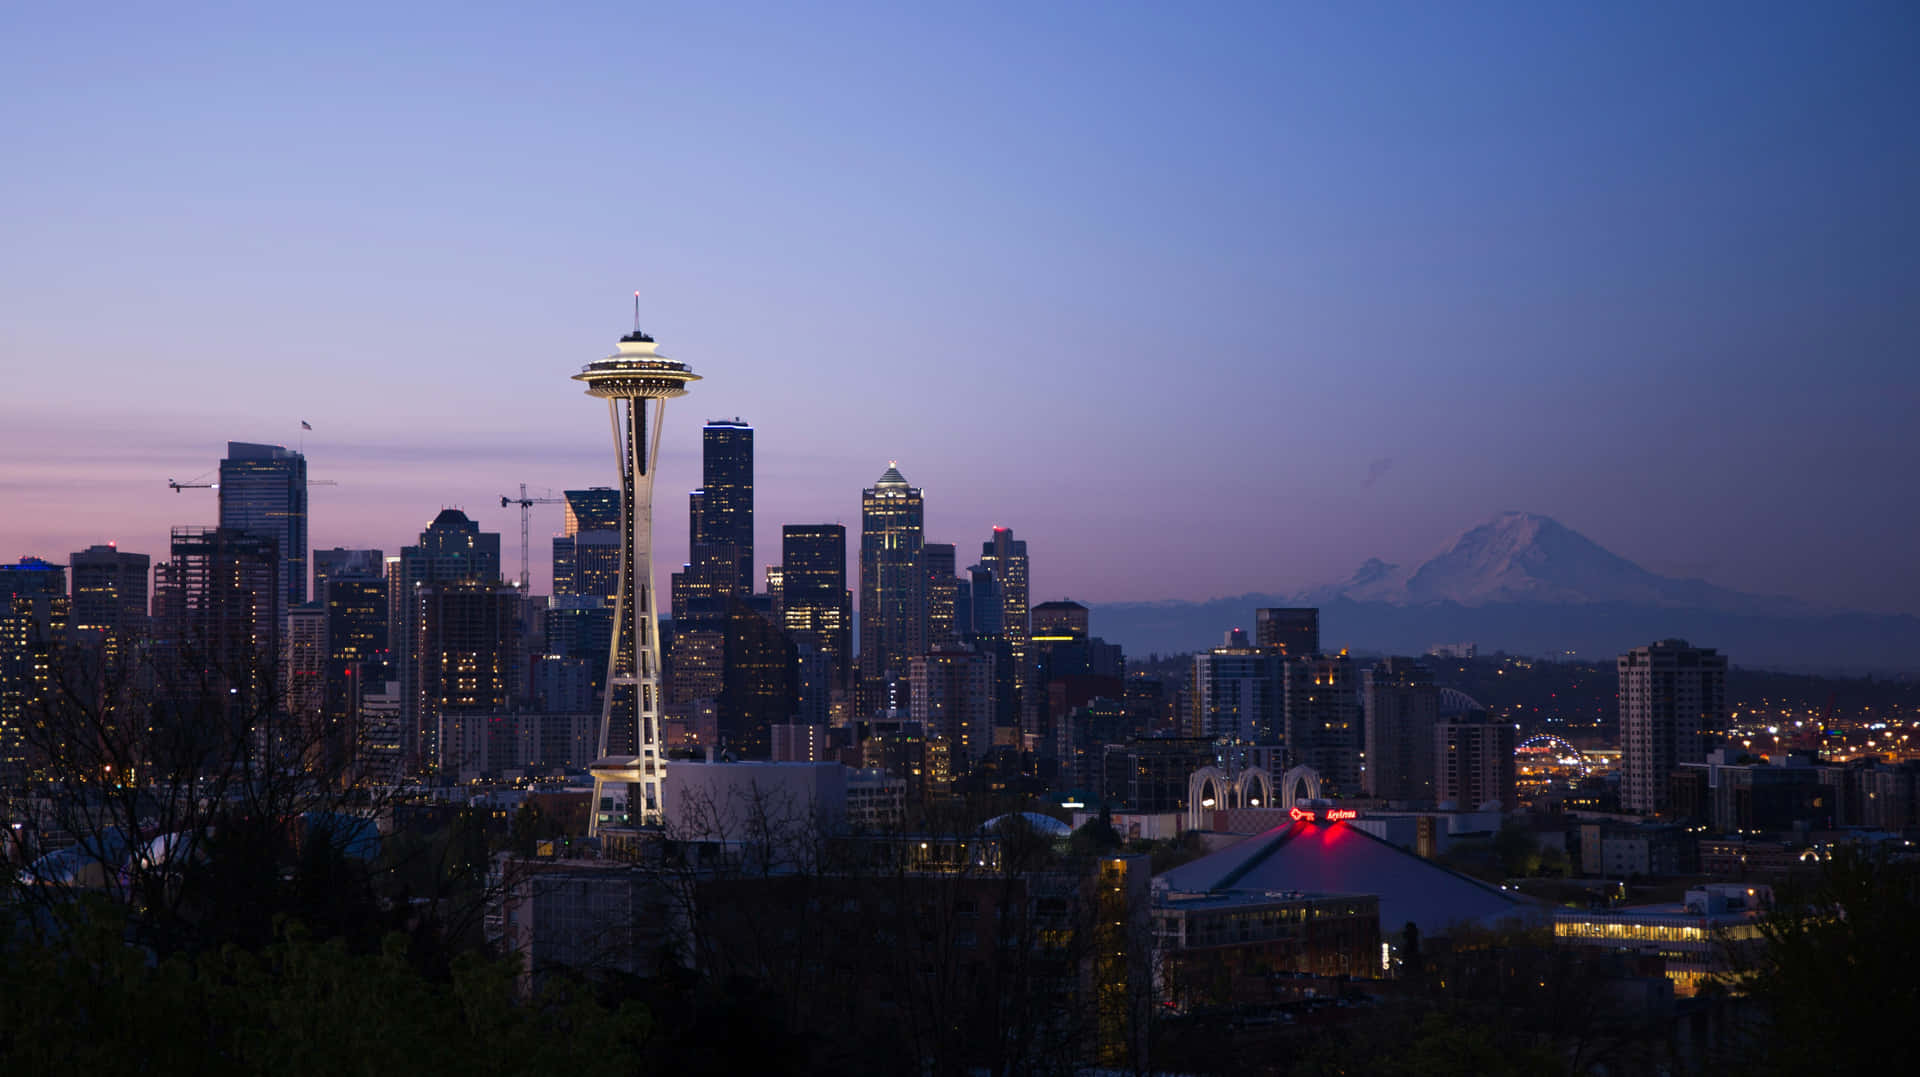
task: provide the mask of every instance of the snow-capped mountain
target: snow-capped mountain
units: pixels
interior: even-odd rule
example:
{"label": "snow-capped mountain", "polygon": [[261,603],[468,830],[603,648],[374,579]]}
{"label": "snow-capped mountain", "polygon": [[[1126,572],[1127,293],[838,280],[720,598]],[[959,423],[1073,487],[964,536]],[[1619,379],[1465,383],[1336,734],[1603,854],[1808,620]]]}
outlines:
{"label": "snow-capped mountain", "polygon": [[1657,639],[1679,637],[1722,649],[1740,663],[1777,668],[1920,671],[1920,617],[1826,609],[1793,599],[1742,593],[1694,579],[1672,578],[1648,571],[1543,515],[1510,511],[1469,530],[1436,556],[1412,567],[1368,559],[1346,582],[1295,594],[1257,593],[1192,602],[1116,603],[1094,609],[1094,631],[1136,653],[1177,653],[1216,645],[1226,628],[1251,625],[1254,609],[1266,606],[1319,606],[1323,644],[1389,653],[1420,653],[1438,641],[1473,640],[1485,651],[1505,650],[1521,654],[1608,656]]}
{"label": "snow-capped mountain", "polygon": [[1499,604],[1578,605],[1612,603],[1778,614],[1810,612],[1805,605],[1791,599],[1743,594],[1695,579],[1674,579],[1645,570],[1548,517],[1534,513],[1507,512],[1465,532],[1440,554],[1410,570],[1371,558],[1347,582],[1300,596],[1303,601],[1326,602],[1336,599],[1406,605],[1446,602],[1471,607]]}

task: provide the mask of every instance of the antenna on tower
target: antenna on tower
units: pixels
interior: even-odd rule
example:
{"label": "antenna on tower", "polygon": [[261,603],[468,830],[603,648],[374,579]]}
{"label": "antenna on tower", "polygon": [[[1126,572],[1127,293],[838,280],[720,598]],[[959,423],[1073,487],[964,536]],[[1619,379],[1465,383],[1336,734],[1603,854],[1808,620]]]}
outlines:
{"label": "antenna on tower", "polygon": [[640,292],[636,290],[634,293],[634,320],[633,331],[636,335],[640,333]]}

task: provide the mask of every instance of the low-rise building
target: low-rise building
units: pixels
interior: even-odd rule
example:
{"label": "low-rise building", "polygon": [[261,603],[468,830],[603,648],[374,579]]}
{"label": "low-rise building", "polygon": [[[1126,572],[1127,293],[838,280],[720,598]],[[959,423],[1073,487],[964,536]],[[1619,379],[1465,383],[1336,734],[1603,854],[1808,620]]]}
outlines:
{"label": "low-rise building", "polygon": [[1376,976],[1382,970],[1378,897],[1253,890],[1179,891],[1156,886],[1152,904],[1155,1001],[1162,1006],[1182,1012],[1201,1007],[1274,1002],[1274,973],[1359,977]]}
{"label": "low-rise building", "polygon": [[1714,884],[1687,891],[1682,903],[1636,906],[1607,910],[1557,910],[1554,915],[1553,931],[1558,944],[1603,952],[1623,952],[1659,962],[1678,996],[1690,996],[1711,979],[1731,977],[1742,956],[1760,943],[1759,921],[1773,901],[1770,887],[1732,884]]}

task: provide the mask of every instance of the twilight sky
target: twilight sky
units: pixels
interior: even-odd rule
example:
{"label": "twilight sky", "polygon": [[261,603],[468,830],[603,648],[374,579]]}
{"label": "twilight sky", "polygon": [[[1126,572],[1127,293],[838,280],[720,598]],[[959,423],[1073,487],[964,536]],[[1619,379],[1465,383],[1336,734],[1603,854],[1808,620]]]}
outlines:
{"label": "twilight sky", "polygon": [[[445,504],[466,507],[517,561],[517,511],[497,508],[500,493],[612,482],[605,410],[567,376],[612,349],[639,289],[649,332],[706,378],[669,411],[655,530],[661,570],[681,562],[702,420],[738,414],[758,428],[759,561],[776,560],[781,522],[842,521],[857,535],[859,494],[892,459],[927,493],[929,537],[973,552],[997,523],[1030,541],[1035,598],[1146,599],[1292,589],[1344,578],[1366,556],[1417,561],[1502,509],[1541,511],[1651,569],[1857,608],[1920,613],[1920,496],[1920,9],[1911,4],[627,4],[549,5],[7,5],[0,18],[0,557],[52,558],[106,539],[164,559],[168,525],[214,522],[214,496],[164,486],[214,469],[228,439],[297,443],[311,458],[313,544],[400,547]],[[543,590],[557,507],[535,509],[535,587]]]}

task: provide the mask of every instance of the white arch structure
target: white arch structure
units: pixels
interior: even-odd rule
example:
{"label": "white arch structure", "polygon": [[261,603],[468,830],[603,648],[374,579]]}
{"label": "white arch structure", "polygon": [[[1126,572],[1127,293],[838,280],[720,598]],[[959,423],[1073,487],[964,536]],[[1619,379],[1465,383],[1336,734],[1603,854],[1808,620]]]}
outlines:
{"label": "white arch structure", "polygon": [[1187,829],[1210,829],[1212,812],[1221,809],[1276,807],[1273,780],[1265,768],[1251,767],[1232,776],[1217,766],[1208,765],[1194,772],[1189,781],[1187,820]]}

